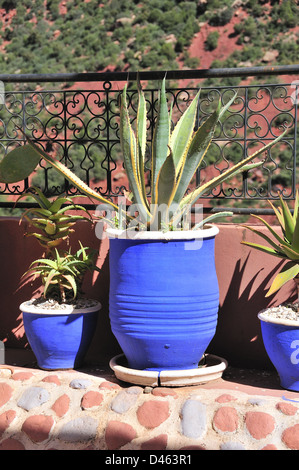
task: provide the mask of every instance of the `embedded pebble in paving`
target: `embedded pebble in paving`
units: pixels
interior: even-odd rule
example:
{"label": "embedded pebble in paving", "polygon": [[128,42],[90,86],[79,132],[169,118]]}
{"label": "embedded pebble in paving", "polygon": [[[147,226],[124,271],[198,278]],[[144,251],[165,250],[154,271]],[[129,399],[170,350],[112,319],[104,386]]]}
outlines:
{"label": "embedded pebble in paving", "polygon": [[12,376],[11,378],[14,380],[18,380],[23,381],[28,380],[33,377],[33,373],[27,372],[15,372]]}
{"label": "embedded pebble in paving", "polygon": [[8,438],[6,439],[0,443],[0,450],[25,450],[25,446],[19,441],[15,439],[11,438]]}
{"label": "embedded pebble in paving", "polygon": [[40,406],[44,403],[48,401],[50,397],[49,392],[45,389],[41,387],[30,387],[23,393],[17,404],[20,407],[28,411],[35,407]]}
{"label": "embedded pebble in paving", "polygon": [[102,389],[110,390],[117,389],[121,389],[121,387],[117,384],[109,381],[105,381],[101,383],[99,388]]}
{"label": "embedded pebble in paving", "polygon": [[11,398],[12,396],[13,390],[8,384],[4,383],[0,383],[0,407],[7,403]]}
{"label": "embedded pebble in paving", "polygon": [[267,445],[260,450],[277,450],[277,447],[276,446],[272,444],[269,444]]}
{"label": "embedded pebble in paving", "polygon": [[71,442],[86,441],[94,438],[96,435],[98,425],[98,421],[90,416],[76,418],[64,424],[61,429],[58,435],[59,438],[65,441]]}
{"label": "embedded pebble in paving", "polygon": [[237,430],[238,426],[238,414],[235,408],[226,406],[223,406],[217,410],[213,419],[213,426],[216,431],[219,431],[225,433],[231,432],[235,432]]}
{"label": "embedded pebble in paving", "polygon": [[167,446],[168,437],[167,434],[162,434],[146,441],[141,444],[141,450],[165,450]]}
{"label": "embedded pebble in paving", "polygon": [[223,450],[246,450],[243,444],[242,444],[238,442],[228,442],[221,444],[220,449]]}
{"label": "embedded pebble in paving", "polygon": [[129,424],[113,420],[108,423],[105,433],[105,438],[106,444],[109,450],[116,450],[128,443],[132,441],[137,435],[136,430]]}
{"label": "embedded pebble in paving", "polygon": [[293,426],[288,428],[283,432],[282,436],[282,440],[286,445],[289,449],[295,450],[299,450],[299,424],[297,424]]}
{"label": "embedded pebble in paving", "polygon": [[188,399],[184,404],[181,411],[181,426],[182,434],[190,438],[198,438],[202,437],[205,432],[207,427],[206,406],[199,401],[192,399]]}
{"label": "embedded pebble in paving", "polygon": [[276,408],[286,415],[291,416],[295,415],[297,413],[298,409],[297,407],[289,403],[280,402],[276,404]]}
{"label": "embedded pebble in paving", "polygon": [[155,396],[160,396],[162,397],[171,396],[174,398],[178,398],[178,397],[177,393],[173,390],[168,388],[156,387],[158,388],[154,388],[151,393]]}
{"label": "embedded pebble in paving", "polygon": [[124,390],[118,393],[118,394],[113,400],[111,404],[111,410],[117,413],[122,414],[128,411],[136,402],[139,394],[142,393],[142,389],[132,387],[131,389]]}
{"label": "embedded pebble in paving", "polygon": [[7,429],[16,416],[16,411],[12,410],[9,410],[0,415],[0,437],[4,431]]}
{"label": "embedded pebble in paving", "polygon": [[266,437],[271,434],[275,427],[275,422],[274,417],[269,414],[264,412],[260,412],[248,411],[245,416],[245,420],[246,426],[252,437],[258,440]]}
{"label": "embedded pebble in paving", "polygon": [[82,398],[81,403],[81,408],[84,409],[89,409],[100,406],[103,400],[103,395],[100,393],[96,391],[87,391]]}
{"label": "embedded pebble in paving", "polygon": [[55,423],[53,417],[49,416],[39,415],[33,415],[25,420],[22,427],[22,431],[33,441],[38,443],[44,441],[49,438],[49,434],[51,430]]}
{"label": "embedded pebble in paving", "polygon": [[57,375],[50,375],[43,378],[43,380],[41,381],[49,383],[53,383],[58,386],[62,385],[61,384],[61,383]]}
{"label": "embedded pebble in paving", "polygon": [[226,402],[236,401],[236,398],[229,394],[224,394],[220,395],[220,396],[216,398],[215,402],[222,403],[228,403]]}
{"label": "embedded pebble in paving", "polygon": [[166,420],[169,416],[169,403],[165,401],[155,401],[151,400],[143,403],[137,410],[137,418],[140,424],[149,429],[152,429],[158,426]]}
{"label": "embedded pebble in paving", "polygon": [[92,383],[90,380],[86,379],[75,379],[70,382],[70,387],[76,389],[85,389],[92,385]]}
{"label": "embedded pebble in paving", "polygon": [[57,417],[61,417],[65,415],[68,412],[70,403],[70,399],[68,395],[66,394],[64,394],[58,398],[54,403],[51,408],[55,413],[56,413]]}
{"label": "embedded pebble in paving", "polygon": [[253,405],[260,406],[265,405],[266,401],[266,400],[259,398],[250,398],[248,401],[249,403]]}
{"label": "embedded pebble in paving", "polygon": [[125,390],[126,392],[126,393],[130,394],[139,395],[142,393],[143,393],[143,388],[139,386],[132,386],[130,387]]}

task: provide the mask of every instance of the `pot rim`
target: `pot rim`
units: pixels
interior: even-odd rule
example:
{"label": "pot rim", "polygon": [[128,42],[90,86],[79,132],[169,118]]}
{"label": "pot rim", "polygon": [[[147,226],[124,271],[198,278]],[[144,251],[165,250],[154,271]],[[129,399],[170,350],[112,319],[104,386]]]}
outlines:
{"label": "pot rim", "polygon": [[260,320],[265,322],[268,323],[276,324],[280,325],[291,326],[299,328],[299,321],[292,320],[279,318],[274,318],[268,315],[263,312],[259,312],[258,315],[257,315]]}
{"label": "pot rim", "polygon": [[[86,314],[100,310],[102,307],[101,303],[97,300],[97,304],[90,307],[85,308],[81,308],[75,309],[71,304],[66,304],[64,308],[60,309],[50,309],[38,307],[28,304],[30,301],[24,301],[18,308],[24,313],[28,313],[40,315],[42,314],[47,315],[51,315],[55,316],[59,315],[82,314]],[[33,300],[35,299],[30,299]]]}
{"label": "pot rim", "polygon": [[181,230],[164,232],[160,231],[131,231],[119,229],[107,228],[106,232],[109,238],[129,239],[136,240],[160,240],[164,241],[173,240],[183,240],[204,239],[214,237],[219,233],[219,228],[215,225],[211,224],[207,224],[205,229],[191,230]]}

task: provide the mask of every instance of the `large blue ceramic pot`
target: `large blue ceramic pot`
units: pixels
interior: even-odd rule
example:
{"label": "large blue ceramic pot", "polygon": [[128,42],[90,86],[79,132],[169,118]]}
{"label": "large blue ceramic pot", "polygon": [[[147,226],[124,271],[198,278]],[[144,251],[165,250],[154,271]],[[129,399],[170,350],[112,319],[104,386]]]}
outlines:
{"label": "large blue ceramic pot", "polygon": [[264,345],[267,353],[279,376],[281,386],[286,389],[295,391],[299,391],[299,329],[298,322],[289,320],[270,320],[268,315],[262,312],[258,314],[258,316],[261,322],[261,328]]}
{"label": "large blue ceramic pot", "polygon": [[29,303],[25,302],[19,307],[23,314],[23,319],[25,331],[28,340],[40,368],[48,370],[71,369],[79,367],[82,363],[91,341],[96,328],[98,313],[101,307],[99,302],[95,306],[83,309],[74,309],[70,306],[50,314],[48,309],[39,309],[33,308]]}
{"label": "large blue ceramic pot", "polygon": [[114,230],[107,230],[110,241],[109,259],[110,269],[110,320],[112,330],[127,359],[129,368],[141,370],[180,370],[196,368],[214,335],[216,330],[218,313],[219,291],[214,259],[214,242],[219,228],[210,225],[207,229],[196,231],[166,232],[137,232],[131,233]]}

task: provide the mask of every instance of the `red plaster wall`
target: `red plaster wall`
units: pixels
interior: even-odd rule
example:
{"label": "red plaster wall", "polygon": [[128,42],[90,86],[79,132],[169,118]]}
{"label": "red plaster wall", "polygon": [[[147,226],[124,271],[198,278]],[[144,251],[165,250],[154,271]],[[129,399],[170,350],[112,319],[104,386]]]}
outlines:
{"label": "red plaster wall", "polygon": [[[279,259],[250,248],[241,244],[241,240],[264,244],[263,240],[252,232],[238,225],[231,224],[223,225],[219,224],[220,231],[216,238],[215,251],[216,267],[220,291],[220,305],[218,323],[216,334],[209,348],[210,352],[217,353],[228,360],[230,364],[248,368],[253,367],[268,368],[272,367],[264,348],[261,335],[260,324],[257,315],[259,311],[270,306],[278,305],[290,299],[295,300],[296,294],[295,283],[291,282],[285,285],[279,292],[268,298],[264,297],[272,281],[283,262]],[[262,226],[258,226],[259,230],[268,231]]]}
{"label": "red plaster wall", "polygon": [[[226,358],[230,364],[240,367],[251,367],[266,368],[271,366],[263,346],[257,314],[260,310],[270,305],[278,304],[288,299],[291,294],[295,300],[295,289],[291,282],[268,300],[264,296],[281,262],[275,258],[250,249],[239,242],[243,240],[259,241],[254,234],[237,225],[231,224],[219,224],[220,232],[216,239],[216,266],[220,290],[220,304],[218,325],[216,334],[207,351]],[[36,284],[19,289],[19,279],[31,262],[41,254],[41,249],[33,238],[24,237],[27,227],[26,221],[19,224],[19,219],[11,218],[0,218],[0,340],[4,341],[6,348],[28,348],[27,340],[24,331],[19,307],[20,303],[38,292]],[[99,315],[97,329],[87,357],[91,363],[103,363],[121,351],[110,329],[108,306],[109,280],[109,266],[108,255],[109,243],[107,239],[100,240],[96,237],[94,228],[85,223],[78,223],[72,240],[80,239],[84,245],[97,249],[99,254],[98,265],[102,271],[86,278],[85,291],[88,296],[98,299],[102,304],[102,309]]]}

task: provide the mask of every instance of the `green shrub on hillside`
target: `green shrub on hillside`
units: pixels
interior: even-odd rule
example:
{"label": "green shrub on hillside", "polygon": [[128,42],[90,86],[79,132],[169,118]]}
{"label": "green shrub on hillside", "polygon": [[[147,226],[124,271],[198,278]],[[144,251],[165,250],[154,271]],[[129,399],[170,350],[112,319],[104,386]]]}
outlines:
{"label": "green shrub on hillside", "polygon": [[219,36],[219,32],[218,31],[214,31],[210,33],[209,34],[205,42],[205,49],[209,51],[211,51],[217,48]]}

